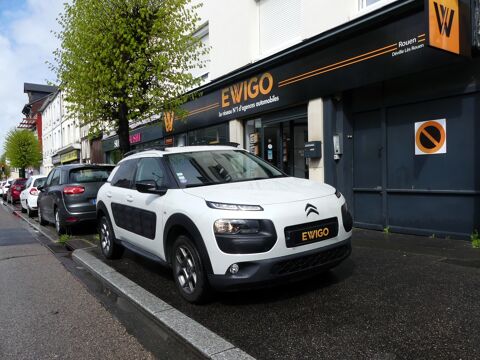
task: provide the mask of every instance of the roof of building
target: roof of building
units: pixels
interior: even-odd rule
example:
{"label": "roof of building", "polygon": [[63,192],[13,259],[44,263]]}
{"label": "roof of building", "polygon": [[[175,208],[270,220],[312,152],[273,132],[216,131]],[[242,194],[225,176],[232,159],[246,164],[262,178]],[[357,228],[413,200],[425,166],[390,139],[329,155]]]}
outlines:
{"label": "roof of building", "polygon": [[42,113],[45,109],[55,98],[60,91],[61,90],[57,88],[54,92],[47,96],[49,97],[47,98],[39,109],[38,111]]}
{"label": "roof of building", "polygon": [[28,83],[24,83],[24,93],[31,92],[50,93],[54,92],[57,88],[56,86],[45,85],[41,84]]}

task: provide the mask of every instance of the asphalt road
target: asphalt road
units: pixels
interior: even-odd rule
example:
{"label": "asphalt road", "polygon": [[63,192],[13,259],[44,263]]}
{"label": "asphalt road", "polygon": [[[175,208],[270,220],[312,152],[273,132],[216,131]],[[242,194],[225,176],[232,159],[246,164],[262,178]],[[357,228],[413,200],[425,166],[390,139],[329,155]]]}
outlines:
{"label": "asphalt road", "polygon": [[34,235],[20,218],[16,217],[2,208],[0,212],[0,359],[148,359],[154,357],[140,345],[136,338],[127,333],[126,329],[90,294],[80,281],[69,272],[48,249],[37,241]]}
{"label": "asphalt road", "polygon": [[[321,276],[297,283],[274,288],[247,292],[217,294],[211,303],[201,306],[191,305],[182,300],[176,290],[169,270],[127,251],[123,259],[106,262],[118,271],[170,304],[258,359],[432,359],[480,359],[480,308],[477,303],[480,296],[480,251],[471,250],[467,242],[393,235],[357,230],[353,238],[354,250],[352,256],[337,268]],[[73,235],[81,237],[89,231]],[[93,253],[102,258],[98,249]],[[46,227],[47,231],[54,231],[52,227]]]}
{"label": "asphalt road", "polygon": [[[452,255],[451,248],[443,246],[441,242],[423,248],[407,243],[403,248],[388,240],[376,246],[380,240],[372,241],[367,233],[354,238],[354,250],[351,258],[332,271],[303,282],[261,291],[219,294],[213,302],[202,306],[191,305],[182,300],[177,293],[169,270],[127,251],[123,259],[107,263],[154,294],[258,359],[480,359],[480,285],[480,252],[474,252],[462,241],[456,254],[471,254],[470,262],[450,261],[443,253]],[[97,256],[102,257],[97,249]]]}

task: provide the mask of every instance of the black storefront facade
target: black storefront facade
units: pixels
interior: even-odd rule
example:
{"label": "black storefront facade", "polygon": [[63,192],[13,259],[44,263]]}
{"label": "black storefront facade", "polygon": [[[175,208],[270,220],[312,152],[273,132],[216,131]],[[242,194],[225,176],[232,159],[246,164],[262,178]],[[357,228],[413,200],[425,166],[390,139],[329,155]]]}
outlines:
{"label": "black storefront facade", "polygon": [[[187,145],[222,142],[225,138],[240,143],[248,150],[262,157],[292,175],[326,182],[340,189],[347,198],[357,226],[375,229],[386,229],[407,233],[465,238],[480,226],[480,152],[475,148],[476,137],[480,135],[480,59],[471,51],[475,40],[478,1],[459,1],[458,7],[452,8],[452,1],[406,0],[396,2],[388,6],[223,77],[201,88],[202,96],[184,105],[189,114],[181,120],[166,115],[162,127],[161,142],[174,145]],[[321,146],[321,157],[304,158],[305,144],[312,141]],[[431,121],[438,125],[429,127]]]}

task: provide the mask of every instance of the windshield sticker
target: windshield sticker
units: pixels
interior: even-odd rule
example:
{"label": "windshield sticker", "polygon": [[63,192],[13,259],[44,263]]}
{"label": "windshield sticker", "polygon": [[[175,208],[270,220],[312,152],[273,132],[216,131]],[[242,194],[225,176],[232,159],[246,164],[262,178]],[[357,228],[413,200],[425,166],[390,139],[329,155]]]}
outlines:
{"label": "windshield sticker", "polygon": [[184,173],[179,172],[177,173],[176,174],[181,183],[187,183],[187,180],[183,174]]}

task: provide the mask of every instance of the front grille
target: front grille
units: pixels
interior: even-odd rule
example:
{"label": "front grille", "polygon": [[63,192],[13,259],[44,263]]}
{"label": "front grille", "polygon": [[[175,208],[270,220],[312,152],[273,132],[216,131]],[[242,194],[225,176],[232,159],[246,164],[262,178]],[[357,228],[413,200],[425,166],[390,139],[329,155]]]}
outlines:
{"label": "front grille", "polygon": [[342,259],[347,256],[350,250],[350,245],[343,245],[338,247],[326,250],[325,251],[289,260],[282,261],[277,263],[272,267],[271,272],[278,275],[283,275],[313,268]]}

